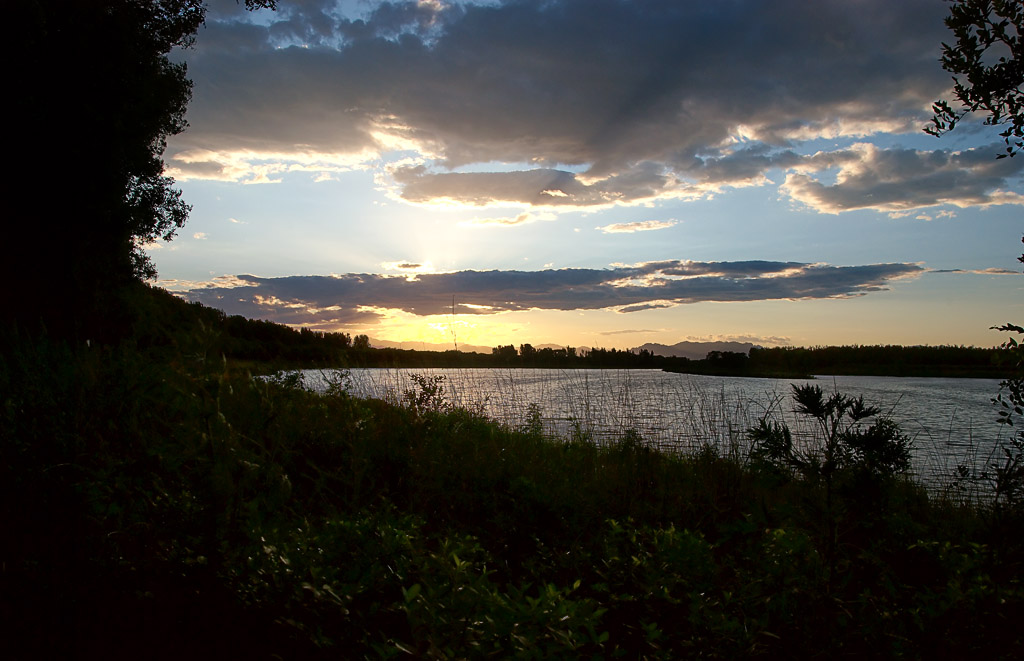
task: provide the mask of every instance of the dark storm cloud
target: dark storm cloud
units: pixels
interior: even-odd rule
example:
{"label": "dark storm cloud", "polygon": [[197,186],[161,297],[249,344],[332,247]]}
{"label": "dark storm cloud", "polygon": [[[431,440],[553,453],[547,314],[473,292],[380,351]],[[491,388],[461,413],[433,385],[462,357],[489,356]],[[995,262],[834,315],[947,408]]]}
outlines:
{"label": "dark storm cloud", "polygon": [[[394,171],[399,194],[413,203],[446,198],[469,204],[508,202],[525,205],[590,206],[699,194],[719,187],[763,183],[765,173],[774,168],[797,170],[786,190],[817,209],[847,209],[859,188],[832,189],[811,176],[828,158],[800,157],[790,147],[810,138],[920,131],[930,103],[944,94],[950,82],[937,63],[946,7],[935,0],[819,0],[708,2],[597,0],[523,0],[483,5],[436,2],[362,3],[365,14],[354,18],[326,1],[283,3],[279,12],[255,24],[228,1],[221,21],[215,11],[188,58],[197,93],[188,113],[192,129],[173,143],[169,156],[174,175],[260,180],[245,169],[261,159],[310,158],[310,154],[374,155],[393,149],[410,149],[431,167]],[[485,162],[524,164],[522,172],[454,173],[444,169]],[[953,203],[985,199],[999,182],[987,178]],[[936,198],[922,194],[903,200],[894,186],[887,204],[902,208]],[[976,171],[963,165],[965,179]]]}
{"label": "dark storm cloud", "polygon": [[207,288],[191,291],[184,294],[185,299],[192,301],[200,301],[206,305],[220,309],[231,315],[239,315],[252,319],[262,319],[284,324],[325,329],[347,326],[371,325],[380,321],[383,315],[375,310],[352,307],[330,306],[323,308],[295,300],[285,301],[264,296],[259,292],[259,287],[250,285],[234,288]]}
{"label": "dark storm cloud", "polygon": [[570,269],[535,271],[469,271],[419,275],[414,277],[359,274],[265,278],[248,275],[237,276],[234,287],[212,286],[188,291],[187,298],[220,308],[227,312],[295,324],[368,321],[386,308],[417,315],[450,314],[454,297],[458,314],[486,314],[533,309],[556,310],[616,309],[629,312],[707,301],[744,301],[849,297],[885,289],[892,280],[919,275],[925,269],[914,264],[881,264],[857,266],[767,262],[713,262],[665,261],[606,269]]}
{"label": "dark storm cloud", "polygon": [[674,182],[671,178],[650,168],[634,167],[626,175],[610,177],[592,185],[583,184],[572,172],[544,169],[505,173],[456,173],[426,174],[420,167],[395,171],[395,180],[403,186],[402,197],[411,202],[426,202],[441,199],[476,205],[483,205],[503,202],[516,204],[560,206],[587,206],[602,205],[618,201],[633,201],[655,197],[667,192]]}

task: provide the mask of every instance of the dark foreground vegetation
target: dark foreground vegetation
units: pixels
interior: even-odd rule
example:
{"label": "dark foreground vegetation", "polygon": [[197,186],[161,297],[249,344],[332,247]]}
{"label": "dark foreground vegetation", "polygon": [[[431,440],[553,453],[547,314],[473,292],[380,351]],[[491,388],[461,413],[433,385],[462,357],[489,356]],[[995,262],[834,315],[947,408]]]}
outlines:
{"label": "dark foreground vegetation", "polygon": [[855,432],[854,421],[871,413],[861,401],[808,389],[797,398],[805,414],[824,424],[819,445],[797,449],[785,428],[767,422],[753,431],[753,452],[709,446],[695,456],[669,456],[649,450],[635,433],[603,448],[583,437],[547,439],[537,419],[510,430],[446,403],[442,384],[420,378],[393,402],[356,399],[338,382],[325,394],[306,391],[295,377],[253,378],[209,350],[210,328],[197,318],[163,335],[148,321],[137,321],[134,335],[106,345],[5,328],[0,343],[0,615],[7,658],[506,658],[643,658],[816,656],[1003,657],[1024,650],[1020,493],[1010,488],[980,505],[926,492],[902,475],[905,439],[884,421]]}
{"label": "dark foreground vegetation", "polygon": [[[52,3],[38,0],[13,4],[12,51],[30,53],[13,71],[15,191],[33,191],[56,152],[68,162],[92,162],[90,176],[67,181],[35,223],[21,223],[28,240],[2,243],[4,282],[14,283],[0,315],[0,645],[5,658],[567,658],[810,657],[1013,658],[1022,655],[1024,588],[1021,584],[1024,463],[1019,433],[998,464],[975,476],[994,485],[991,499],[978,503],[927,493],[904,477],[906,438],[858,399],[807,388],[796,392],[798,409],[820,425],[821,435],[810,447],[795,444],[787,428],[767,420],[751,432],[751,451],[709,446],[694,456],[669,456],[649,450],[635,433],[603,448],[583,437],[546,439],[538,419],[512,430],[448,405],[441,383],[420,377],[396,402],[353,399],[340,381],[325,393],[308,392],[295,377],[253,378],[245,370],[272,361],[330,364],[368,352],[364,341],[288,330],[169,303],[137,282],[155,271],[141,247],[182,227],[189,209],[162,170],[165,139],[181,131],[191,83],[167,53],[190,44],[206,12],[200,0]],[[1015,120],[1004,135],[1010,156],[1020,145],[1020,102],[1011,94],[972,96],[958,83],[957,96],[968,107]],[[1003,414],[1022,415],[1024,382],[1008,381]],[[937,105],[936,133],[950,129],[960,116]],[[84,74],[72,66],[84,51],[104,64]],[[950,49],[943,66],[980,65]],[[972,15],[953,12],[949,27],[960,28]],[[606,351],[607,366],[634,358]],[[958,31],[959,42],[977,48],[978,40]],[[245,0],[247,8],[277,4],[271,0]]]}

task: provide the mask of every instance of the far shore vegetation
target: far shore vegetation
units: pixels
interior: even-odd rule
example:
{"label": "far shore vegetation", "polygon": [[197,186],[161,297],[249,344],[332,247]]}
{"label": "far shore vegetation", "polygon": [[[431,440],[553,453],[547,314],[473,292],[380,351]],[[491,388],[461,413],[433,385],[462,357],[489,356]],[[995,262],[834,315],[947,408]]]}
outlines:
{"label": "far shore vegetation", "polygon": [[[368,337],[293,328],[267,321],[253,320],[194,303],[188,304],[188,310],[165,299],[151,312],[170,321],[195,316],[202,320],[208,352],[222,354],[233,362],[255,370],[343,367],[454,368],[655,369],[684,373],[727,376],[805,378],[814,375],[840,375],[1003,378],[1007,370],[999,363],[1004,354],[996,348],[953,346],[899,346],[753,347],[748,353],[712,351],[700,360],[656,355],[645,349],[640,351],[594,348],[582,351],[572,347],[538,349],[527,343],[494,347],[490,354],[458,351],[433,351],[371,347]],[[173,298],[172,294],[157,288],[152,289],[154,300]]]}

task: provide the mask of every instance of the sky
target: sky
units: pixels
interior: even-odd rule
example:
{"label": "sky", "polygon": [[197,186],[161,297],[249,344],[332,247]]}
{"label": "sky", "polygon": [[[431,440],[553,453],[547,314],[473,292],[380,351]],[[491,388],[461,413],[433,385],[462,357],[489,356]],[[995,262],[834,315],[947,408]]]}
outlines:
{"label": "sky", "polygon": [[970,121],[938,139],[923,132],[936,99],[950,99],[952,80],[939,63],[947,4],[938,0],[726,0],[720,2],[553,0],[375,2],[367,0],[281,0],[278,11],[247,12],[234,0],[214,0],[193,47],[173,54],[195,82],[186,131],[170,140],[163,160],[193,211],[175,240],[148,245],[162,287],[233,314],[415,346],[484,347],[521,343],[628,348],[651,342],[742,341],[771,347],[872,344],[995,346],[1008,338],[989,327],[1024,320],[1024,278],[1019,271],[1024,229],[1024,157],[995,159],[1004,148],[997,128]]}

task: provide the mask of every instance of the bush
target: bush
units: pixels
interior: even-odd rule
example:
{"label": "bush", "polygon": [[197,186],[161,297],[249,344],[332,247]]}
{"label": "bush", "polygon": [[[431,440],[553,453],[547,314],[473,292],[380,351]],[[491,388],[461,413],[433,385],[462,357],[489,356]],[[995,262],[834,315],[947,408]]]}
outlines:
{"label": "bush", "polygon": [[818,433],[809,444],[795,446],[789,426],[762,416],[757,427],[750,428],[747,433],[752,442],[750,457],[755,462],[769,465],[780,471],[794,470],[807,480],[823,480],[830,485],[837,472],[851,469],[862,470],[876,476],[890,476],[903,473],[909,469],[911,441],[890,418],[877,418],[871,426],[863,427],[863,420],[878,416],[879,409],[865,405],[863,397],[855,398],[836,392],[826,397],[819,385],[793,385],[793,395],[796,405],[794,412],[812,418]]}

